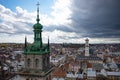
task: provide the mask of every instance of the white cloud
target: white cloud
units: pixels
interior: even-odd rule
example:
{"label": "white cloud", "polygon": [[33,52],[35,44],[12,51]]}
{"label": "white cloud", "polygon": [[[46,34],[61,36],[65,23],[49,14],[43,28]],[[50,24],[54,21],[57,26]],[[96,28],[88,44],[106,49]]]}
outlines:
{"label": "white cloud", "polygon": [[10,34],[14,33],[12,34],[14,35],[18,33],[17,31],[21,32],[19,31],[23,32],[23,30],[25,34],[25,31],[30,33],[31,27],[29,27],[29,25],[30,24],[26,23],[30,21],[30,19],[27,19],[27,18],[23,16],[24,17],[19,18],[20,15],[19,14],[21,11],[22,14],[26,13],[28,13],[24,11],[23,13],[23,11],[20,7],[19,9],[20,12],[19,13],[12,12],[10,9],[3,7],[5,6],[0,5],[0,18],[1,16],[0,29],[1,27],[0,31],[4,33]]}
{"label": "white cloud", "polygon": [[0,16],[3,21],[14,21],[15,13],[13,13],[10,9],[3,7],[5,6],[0,5]]}
{"label": "white cloud", "polygon": [[53,30],[55,31],[51,32],[46,31],[48,32],[44,31],[43,34],[44,43],[45,42],[47,42],[48,35],[49,36],[51,44],[52,43],[64,43],[62,42],[73,43],[74,42],[79,43],[81,39],[79,37],[75,32],[66,32],[58,30]]}
{"label": "white cloud", "polygon": [[49,15],[41,15],[41,21],[43,24],[43,25],[47,26],[52,25],[56,25],[56,27],[59,27],[59,25],[63,25],[67,27],[71,27],[68,25],[71,24],[71,20],[70,19],[72,12],[70,8],[71,8],[71,6],[72,0],[56,0],[54,4],[51,8],[52,8],[52,10],[49,17],[47,16]]}
{"label": "white cloud", "polygon": [[[36,23],[36,11],[34,12],[29,12],[26,10],[25,10],[18,6],[16,8],[16,12],[14,12],[9,9],[4,7],[5,6],[0,5],[0,42],[15,42],[24,43],[24,39],[25,35],[28,37],[28,41],[31,42],[33,42],[33,30],[32,26]],[[71,19],[71,15],[72,13],[71,8],[72,0],[55,0],[55,2],[53,6],[51,7],[52,9],[51,13],[49,13],[49,15],[40,13],[40,22],[42,25],[47,27],[48,29],[51,28],[52,25],[54,25],[54,30],[52,32],[48,31],[43,31],[43,42],[45,42],[46,44],[48,36],[50,37],[50,42],[55,43],[61,43],[65,42],[70,43],[84,43],[84,38],[80,38],[82,37],[82,33],[81,35],[74,32],[67,32],[60,30],[58,30],[58,27],[63,28],[63,27],[67,27],[71,28],[70,25],[72,23]],[[96,42],[99,40],[95,39],[91,39],[91,42]],[[100,39],[102,40],[104,39]],[[103,42],[105,41],[101,41]]]}
{"label": "white cloud", "polygon": [[71,11],[70,7],[71,9],[72,0],[57,0],[54,5],[53,7],[52,5],[53,12],[51,14],[53,17],[54,21],[56,24],[57,25],[62,25],[60,24],[64,25],[62,24],[66,25],[71,23],[71,20],[69,19],[71,16],[72,11]]}
{"label": "white cloud", "polygon": [[17,6],[16,9],[16,15],[17,21],[28,23],[35,23],[36,14],[36,10],[35,12],[28,12],[28,11],[21,8],[22,7]]}
{"label": "white cloud", "polygon": [[[20,8],[22,7],[17,6],[16,8],[16,12],[14,12],[7,8],[2,5],[0,5],[0,15],[1,19],[0,26],[0,30],[1,34],[3,34],[7,36],[12,35],[9,38],[10,41],[7,41],[7,40],[3,35],[1,40],[0,38],[1,43],[2,42],[13,42],[13,41],[18,42],[20,42],[18,41],[23,42],[23,40],[14,40],[13,36],[14,37],[16,37],[16,39],[21,39],[19,38],[23,39],[23,35],[27,35],[31,33],[32,33],[32,27],[36,21],[35,22],[36,18],[36,11],[34,12],[28,12],[27,10]],[[57,28],[59,25],[67,25],[71,23],[70,19],[69,21],[70,15],[71,14],[70,7],[71,3],[70,0],[56,0],[54,4],[51,8],[52,8],[52,10],[50,14],[50,16],[49,16],[46,14],[44,14],[44,15],[40,13],[41,22],[43,26],[47,26],[49,29],[50,27],[48,26],[53,25],[56,25]],[[49,32],[51,35],[49,36],[54,36],[56,39],[56,41],[58,37],[56,36],[60,36],[57,34],[61,31],[54,30],[53,32]],[[43,32],[44,35],[42,36],[46,36],[48,32]],[[61,36],[66,34],[62,32]],[[32,38],[31,41],[33,40]]]}
{"label": "white cloud", "polygon": [[[25,35],[25,34],[12,35],[8,34],[10,35],[3,33],[4,34],[0,35],[0,43],[6,43],[4,42],[13,43],[24,43]],[[33,41],[33,35],[27,35],[27,39],[28,37],[27,41],[32,43]]]}

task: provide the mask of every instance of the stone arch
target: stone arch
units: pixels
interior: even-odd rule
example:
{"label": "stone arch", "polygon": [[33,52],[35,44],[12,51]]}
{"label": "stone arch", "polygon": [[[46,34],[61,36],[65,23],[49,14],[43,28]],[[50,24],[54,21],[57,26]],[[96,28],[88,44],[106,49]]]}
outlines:
{"label": "stone arch", "polygon": [[45,60],[44,56],[42,62],[43,66],[42,64],[44,70],[45,66]]}
{"label": "stone arch", "polygon": [[35,67],[39,67],[39,59],[35,59]]}
{"label": "stone arch", "polygon": [[31,62],[30,58],[28,58],[27,61],[27,66],[29,67]]}
{"label": "stone arch", "polygon": [[47,59],[46,58],[47,66],[48,67],[50,67],[49,62],[50,64],[50,60],[49,55],[48,53],[46,57]]}

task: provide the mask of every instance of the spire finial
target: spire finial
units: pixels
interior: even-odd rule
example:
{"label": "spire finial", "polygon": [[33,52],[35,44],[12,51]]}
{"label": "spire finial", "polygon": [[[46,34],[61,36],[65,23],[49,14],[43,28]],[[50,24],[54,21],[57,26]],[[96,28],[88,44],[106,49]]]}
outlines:
{"label": "spire finial", "polygon": [[25,35],[25,50],[27,47],[27,37]]}
{"label": "spire finial", "polygon": [[49,35],[48,37],[48,51],[50,46],[49,43]]}
{"label": "spire finial", "polygon": [[39,2],[35,5],[37,5],[37,19],[36,20],[38,24],[40,20],[39,17],[39,4],[40,6]]}

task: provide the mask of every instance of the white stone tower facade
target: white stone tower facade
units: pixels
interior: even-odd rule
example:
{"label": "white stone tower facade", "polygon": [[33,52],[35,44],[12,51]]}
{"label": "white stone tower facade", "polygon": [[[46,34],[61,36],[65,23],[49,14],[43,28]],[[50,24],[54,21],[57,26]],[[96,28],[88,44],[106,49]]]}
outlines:
{"label": "white stone tower facade", "polygon": [[89,56],[89,39],[87,39],[89,38],[85,39],[85,56]]}

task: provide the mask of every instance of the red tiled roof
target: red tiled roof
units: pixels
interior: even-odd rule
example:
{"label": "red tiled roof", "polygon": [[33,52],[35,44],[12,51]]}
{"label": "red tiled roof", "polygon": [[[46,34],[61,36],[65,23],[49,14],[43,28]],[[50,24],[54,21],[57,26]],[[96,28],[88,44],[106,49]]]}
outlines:
{"label": "red tiled roof", "polygon": [[56,68],[55,71],[52,72],[52,76],[55,77],[62,77],[62,78],[66,77],[66,71],[62,69],[64,68],[59,67],[61,68]]}
{"label": "red tiled roof", "polygon": [[91,63],[87,63],[87,68],[92,68],[92,64]]}
{"label": "red tiled roof", "polygon": [[65,63],[65,64],[57,68],[52,72],[52,76],[57,77],[62,77],[62,78],[66,77],[66,74],[69,69],[69,63]]}

